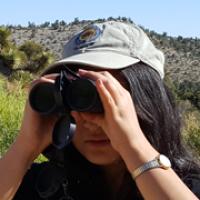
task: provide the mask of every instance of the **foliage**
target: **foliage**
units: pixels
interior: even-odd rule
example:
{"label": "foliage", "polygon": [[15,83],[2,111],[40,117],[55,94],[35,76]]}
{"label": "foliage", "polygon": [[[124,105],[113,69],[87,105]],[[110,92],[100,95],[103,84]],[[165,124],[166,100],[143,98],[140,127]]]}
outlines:
{"label": "foliage", "polygon": [[164,81],[164,82],[167,87],[171,91],[173,95],[177,102],[179,99],[180,99],[177,93],[177,89],[176,85],[168,74],[165,74]]}
{"label": "foliage", "polygon": [[45,28],[49,27],[50,23],[51,22],[45,22],[40,25],[41,28]]}
{"label": "foliage", "polygon": [[183,132],[184,139],[186,142],[191,148],[193,150],[198,154],[198,155],[200,159],[200,122],[200,112],[196,111],[192,111],[194,112],[190,112],[184,115],[185,122],[185,126]]}
{"label": "foliage", "polygon": [[184,100],[190,100],[192,104],[198,108],[200,111],[200,82],[193,82],[185,80],[186,81],[180,82],[182,83],[177,84],[176,88],[176,92],[179,97]]}
{"label": "foliage", "polygon": [[28,23],[28,27],[31,29],[37,28],[36,27],[35,23],[29,21]]}
{"label": "foliage", "polygon": [[11,34],[10,30],[7,28],[5,28],[1,27],[0,30],[0,58],[5,66],[11,69],[14,69],[18,67],[21,67],[21,65],[25,64],[26,60],[27,62],[26,56],[23,52],[18,49],[17,48],[14,44],[10,42],[9,38]]}
{"label": "foliage", "polygon": [[0,60],[1,58],[5,66],[9,68],[14,70],[15,69],[21,67],[25,65],[27,61],[27,57],[25,53],[17,49],[15,46],[11,45],[9,46],[11,47],[3,48],[0,55]]}
{"label": "foliage", "polygon": [[183,133],[183,137],[185,142],[194,152],[200,159],[200,83],[194,83],[186,81],[185,81],[181,83],[175,83],[171,80],[169,76],[165,76],[165,83],[172,92],[175,97],[183,118],[184,124],[185,124],[182,133]]}
{"label": "foliage", "polygon": [[24,88],[28,87],[29,84],[33,81],[34,77],[34,75],[29,72],[25,71],[14,71],[10,77],[8,77],[8,80],[14,84],[17,83],[15,84],[20,84],[22,88]]}
{"label": "foliage", "polygon": [[4,47],[8,47],[10,43],[9,38],[11,34],[10,30],[9,29],[4,27],[0,27],[0,50]]}
{"label": "foliage", "polygon": [[60,25],[59,22],[59,20],[56,20],[55,22],[51,24],[51,27],[54,29],[58,29]]}
{"label": "foliage", "polygon": [[[24,89],[23,90],[24,84],[23,80],[16,81],[13,83],[14,82],[9,82],[5,79],[1,77],[0,78],[0,97],[1,101],[0,108],[0,131],[1,129],[0,136],[0,156],[4,154],[13,142],[15,138],[19,131],[23,113],[23,109],[25,104],[26,96],[27,95]],[[37,159],[36,158],[36,162],[41,162],[46,160],[46,159],[43,155],[39,155]]]}
{"label": "foliage", "polygon": [[27,60],[26,64],[23,68],[19,68],[16,70],[21,70],[28,71],[32,73],[36,73],[39,72],[51,63],[53,62],[54,58],[53,54],[44,51],[42,46],[41,45],[36,43],[33,41],[26,41],[24,44],[19,47],[19,50],[23,52],[27,56]]}
{"label": "foliage", "polygon": [[191,103],[193,105],[198,109],[200,110],[200,82],[194,82],[186,80],[183,81],[179,83],[180,82],[173,82],[171,78],[170,78],[167,73],[164,80],[165,82],[165,83],[170,89],[175,97],[177,101],[182,100],[187,101],[188,99]]}
{"label": "foliage", "polygon": [[54,61],[54,55],[48,51],[44,51],[43,47],[35,42],[31,41],[27,41],[18,48],[15,44],[10,42],[8,38],[10,36],[11,32],[6,28],[0,28],[0,58],[5,66],[14,71],[20,71],[18,70],[28,71],[33,73],[37,73],[44,69],[47,66]]}
{"label": "foliage", "polygon": [[19,47],[20,50],[25,52],[29,60],[30,59],[33,57],[35,57],[39,54],[40,54],[43,49],[42,50],[42,46],[32,41],[26,41],[24,44]]}
{"label": "foliage", "polygon": [[25,93],[21,88],[20,84],[16,84],[14,85],[9,83],[4,80],[0,79],[0,97],[1,101],[0,108],[0,128],[1,132],[0,137],[0,154],[1,154],[6,151],[10,144],[12,143],[18,132],[22,115],[22,111],[24,106],[25,98]]}

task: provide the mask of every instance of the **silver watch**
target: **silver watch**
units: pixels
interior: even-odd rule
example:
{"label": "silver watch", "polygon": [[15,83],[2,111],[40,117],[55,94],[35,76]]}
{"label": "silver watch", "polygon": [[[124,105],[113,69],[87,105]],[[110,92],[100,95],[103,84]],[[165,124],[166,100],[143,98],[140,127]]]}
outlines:
{"label": "silver watch", "polygon": [[137,177],[142,174],[142,173],[151,169],[157,168],[168,169],[171,167],[171,163],[169,159],[165,155],[159,154],[156,158],[144,164],[133,171],[132,174],[133,179],[137,179],[135,178]]}

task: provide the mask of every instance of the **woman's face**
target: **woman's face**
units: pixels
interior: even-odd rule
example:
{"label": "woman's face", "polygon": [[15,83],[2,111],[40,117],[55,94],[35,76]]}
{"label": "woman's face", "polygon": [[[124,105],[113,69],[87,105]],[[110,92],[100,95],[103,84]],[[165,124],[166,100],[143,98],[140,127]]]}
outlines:
{"label": "woman's face", "polygon": [[120,158],[119,154],[113,149],[107,136],[101,128],[95,124],[91,122],[85,121],[79,115],[79,119],[76,123],[76,130],[75,134],[73,138],[73,143],[76,148],[86,159],[95,164],[100,165],[108,165],[113,163],[114,162],[119,160]]}
{"label": "woman's face", "polygon": [[[95,124],[91,121],[86,121],[79,115],[78,114],[76,121],[76,130],[75,134],[73,138],[73,143],[77,150],[89,161],[94,164],[101,165],[103,166],[112,164],[117,161],[121,160],[120,156],[117,151],[115,151],[112,147],[109,139],[106,134],[102,129],[102,128]],[[116,71],[110,71],[110,73],[124,85],[125,81],[123,77]]]}

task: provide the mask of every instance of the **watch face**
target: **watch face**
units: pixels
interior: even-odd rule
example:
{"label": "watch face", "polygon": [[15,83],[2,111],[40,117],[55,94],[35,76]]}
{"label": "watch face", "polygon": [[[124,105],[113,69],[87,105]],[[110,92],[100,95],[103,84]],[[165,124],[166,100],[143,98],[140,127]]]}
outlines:
{"label": "watch face", "polygon": [[163,167],[165,169],[167,169],[171,167],[171,163],[169,159],[165,156],[164,155],[160,155],[159,158],[159,162],[162,168]]}

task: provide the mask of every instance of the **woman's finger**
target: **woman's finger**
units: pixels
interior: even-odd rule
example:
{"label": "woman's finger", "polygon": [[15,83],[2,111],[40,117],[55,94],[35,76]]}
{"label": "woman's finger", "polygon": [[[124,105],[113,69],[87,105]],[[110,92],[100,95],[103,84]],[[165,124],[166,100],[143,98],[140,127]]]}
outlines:
{"label": "woman's finger", "polygon": [[97,86],[97,89],[99,94],[104,108],[106,112],[112,114],[110,115],[115,115],[114,109],[116,106],[115,102],[112,96],[105,86],[104,84],[106,84],[100,79],[99,78],[96,82]]}
{"label": "woman's finger", "polygon": [[122,98],[124,98],[123,92],[121,91],[122,89],[121,90],[120,86],[115,85],[112,80],[108,79],[106,80],[108,81],[103,81],[103,83],[106,88],[111,95],[116,105],[118,105]]}
{"label": "woman's finger", "polygon": [[91,71],[80,69],[79,70],[79,75],[82,77],[90,79],[94,81],[98,80],[96,79],[101,79],[105,77],[99,72],[92,71],[90,70]]}
{"label": "woman's finger", "polygon": [[47,75],[46,75],[32,81],[29,87],[30,89],[34,87],[36,85],[42,82],[56,83],[55,82],[56,76],[57,78],[59,74],[49,74]]}
{"label": "woman's finger", "polygon": [[41,76],[47,79],[53,79],[54,80],[61,74],[57,73],[51,73],[53,74],[48,74]]}
{"label": "woman's finger", "polygon": [[[106,71],[95,71],[79,69],[79,75],[84,77],[87,78],[88,78],[95,81],[96,80],[101,78],[105,79],[104,78],[108,79],[108,78],[115,84],[113,85],[119,86],[123,88],[125,87],[126,89],[127,85],[127,81],[124,78],[119,72],[120,71],[115,71],[113,70],[112,72]],[[120,82],[119,82],[118,78],[119,80],[120,78]],[[120,83],[121,82],[122,82],[122,84]]]}
{"label": "woman's finger", "polygon": [[93,80],[98,80],[98,79],[103,81],[104,85],[111,94],[111,95],[116,103],[117,103],[118,100],[123,97],[123,92],[124,88],[123,87],[116,78],[112,76],[109,72],[105,71],[101,72],[89,71],[84,70],[80,70],[80,75]]}

